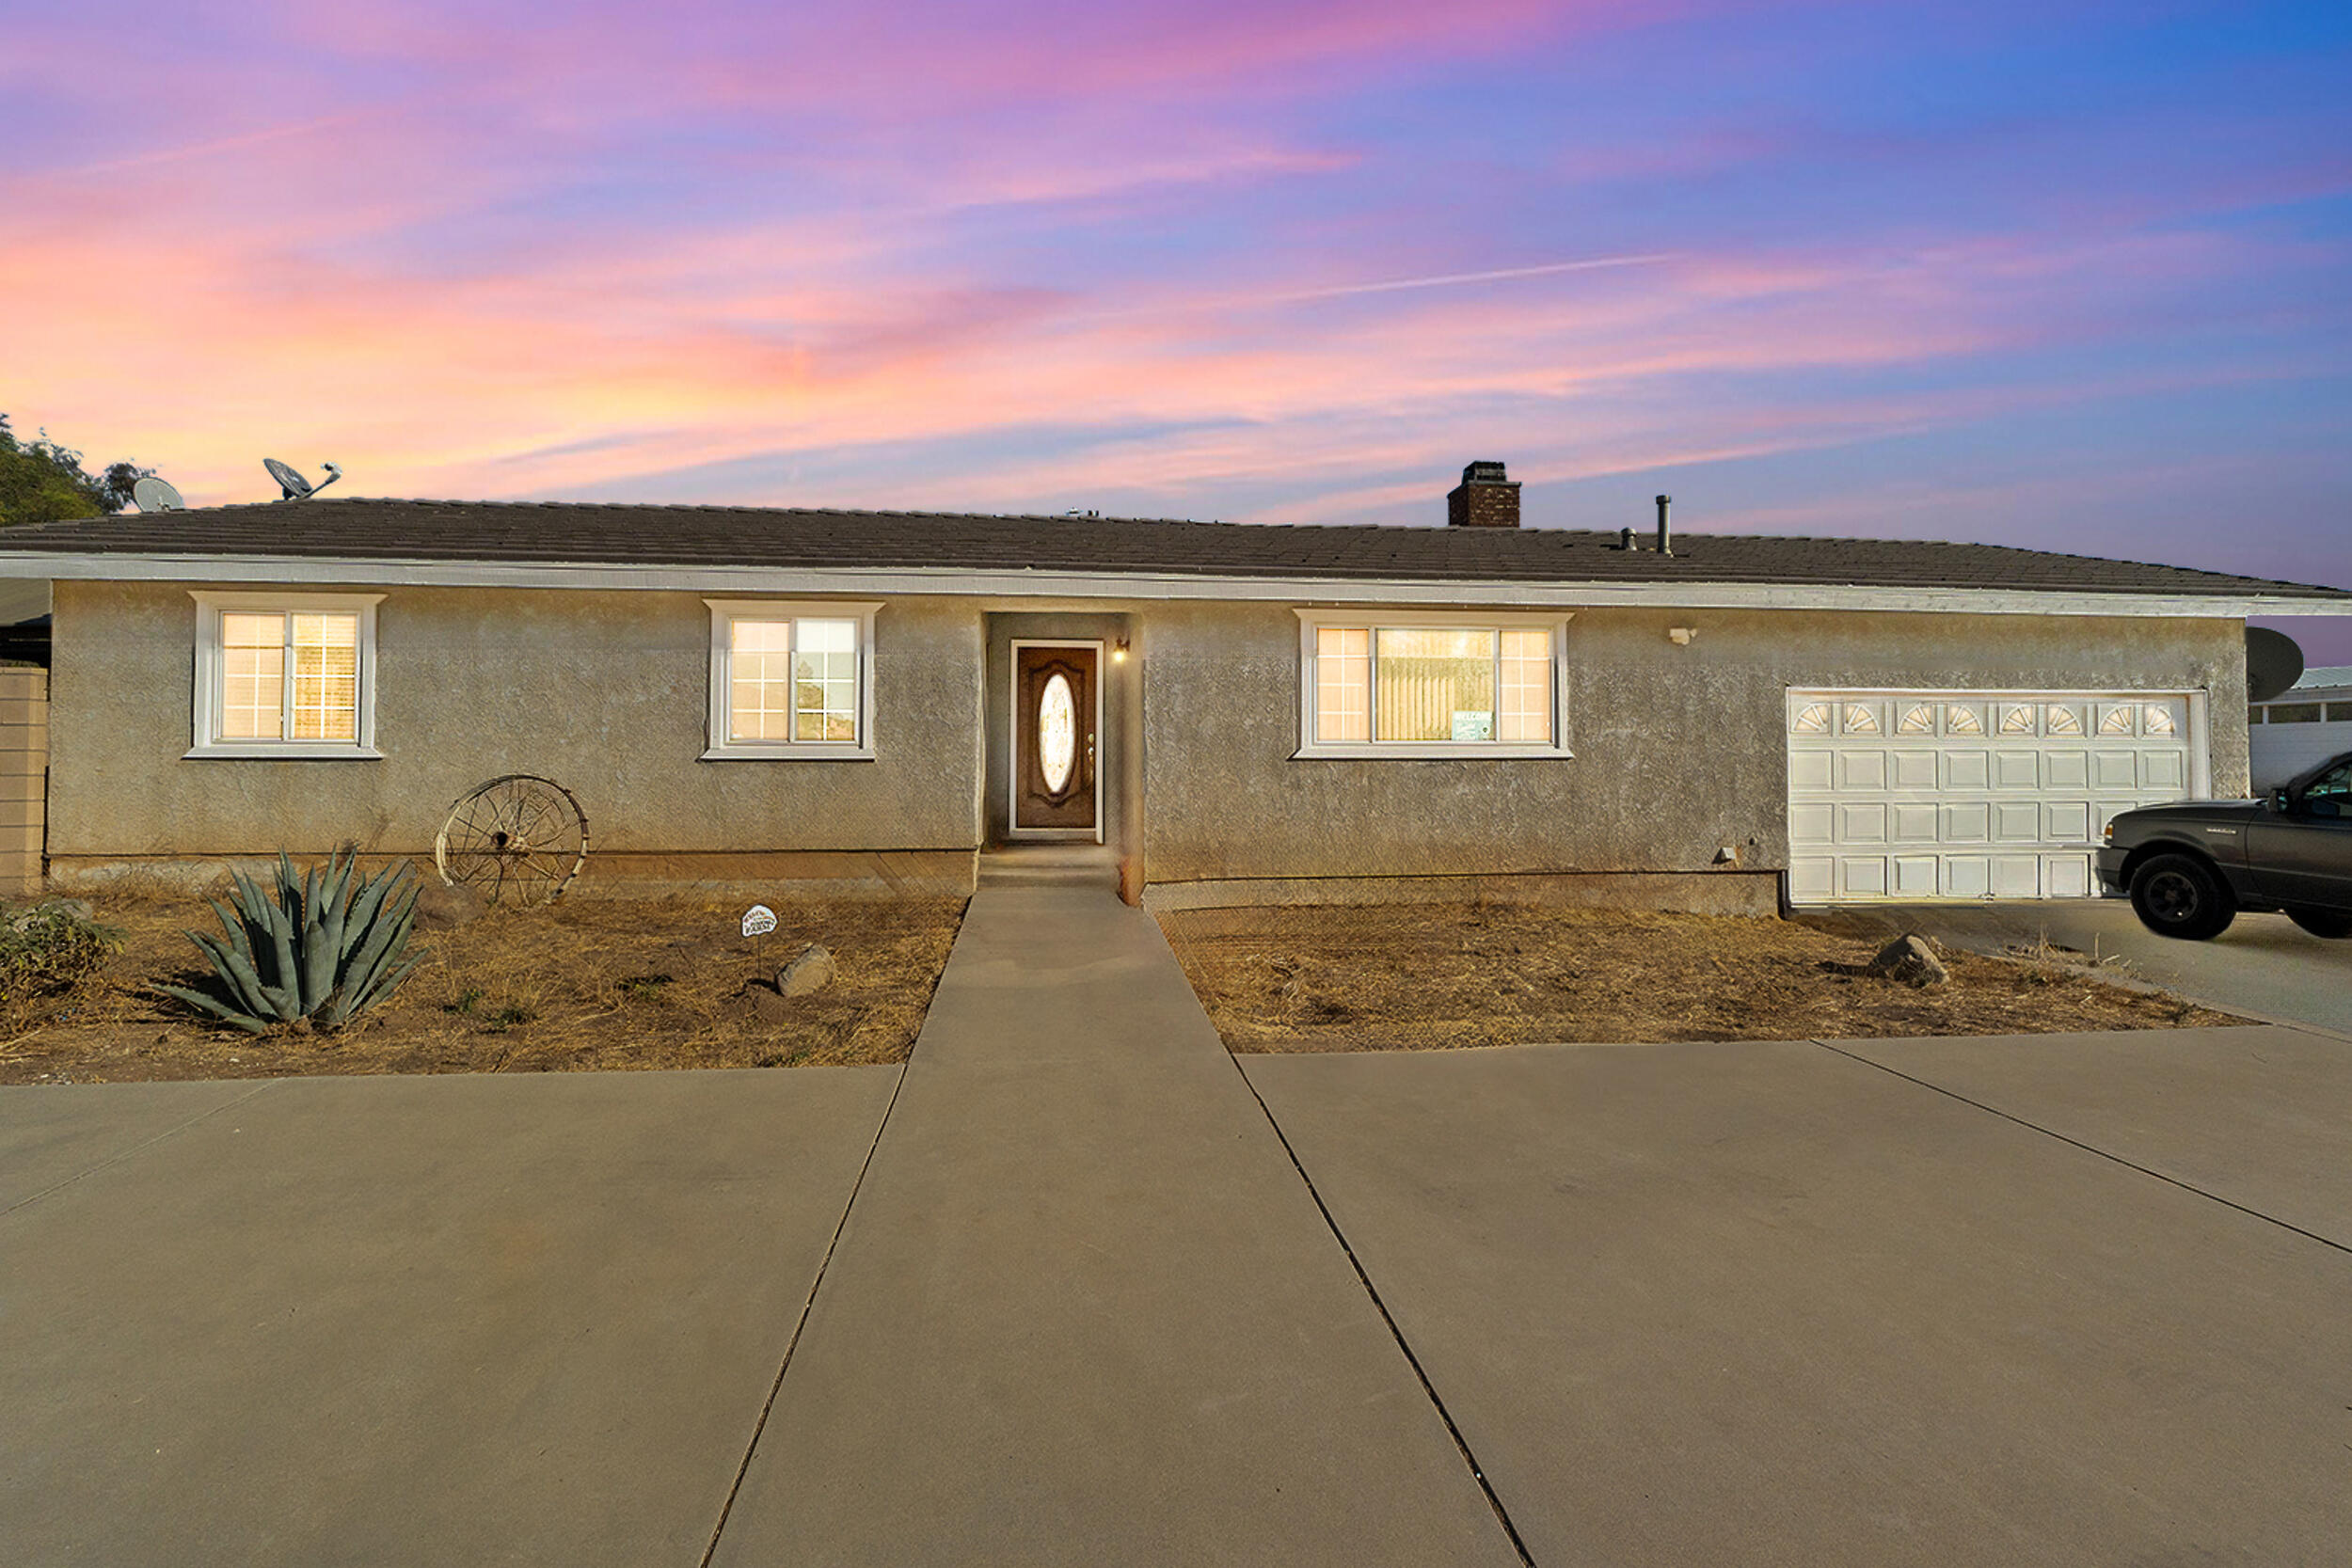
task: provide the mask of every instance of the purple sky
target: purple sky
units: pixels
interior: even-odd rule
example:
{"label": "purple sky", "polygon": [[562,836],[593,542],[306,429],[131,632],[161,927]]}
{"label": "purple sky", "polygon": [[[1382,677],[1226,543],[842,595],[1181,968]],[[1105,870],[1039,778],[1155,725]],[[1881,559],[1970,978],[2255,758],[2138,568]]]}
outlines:
{"label": "purple sky", "polygon": [[[0,247],[0,409],[108,458],[155,463],[198,504],[270,498],[260,456],[342,463],[349,493],[1118,512],[1279,522],[1434,522],[1464,461],[1508,460],[1534,524],[1638,526],[1664,489],[1683,528],[1983,540],[2352,584],[2352,7],[2316,3],[1763,4],[1763,0],[1152,3],[607,6],[85,0],[12,16],[0,45],[8,240]],[[2352,663],[2352,620],[2290,624],[2317,662]]]}

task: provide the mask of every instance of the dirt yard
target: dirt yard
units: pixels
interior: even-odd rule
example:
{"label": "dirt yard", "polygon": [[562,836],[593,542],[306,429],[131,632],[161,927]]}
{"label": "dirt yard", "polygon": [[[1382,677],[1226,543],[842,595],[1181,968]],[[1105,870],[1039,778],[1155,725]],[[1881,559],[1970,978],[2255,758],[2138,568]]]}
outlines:
{"label": "dirt yard", "polygon": [[[665,900],[578,902],[492,911],[453,930],[417,933],[412,943],[426,960],[386,1003],[340,1034],[254,1036],[200,1022],[183,1006],[148,991],[156,981],[199,987],[210,968],[183,930],[219,928],[205,904],[187,898],[98,899],[94,918],[123,932],[125,945],[100,974],[72,992],[22,1008],[0,1038],[0,1084],[412,1072],[777,1067],[903,1062],[911,1050],[961,919],[962,900],[779,903],[777,931],[755,942],[739,936],[743,901],[723,905]],[[753,987],[814,942],[834,954],[838,978],[816,994],[792,999]]]}
{"label": "dirt yard", "polygon": [[1440,905],[1172,911],[1160,917],[1180,960],[1229,1048],[1240,1053],[1442,1048],[1533,1042],[1631,1042],[2001,1034],[2175,1027],[2243,1022],[2169,996],[2138,994],[2101,981],[2054,949],[2036,963],[1941,951],[1950,980],[1928,990],[1858,974],[1889,934],[1864,919],[1811,923],[1648,912]]}

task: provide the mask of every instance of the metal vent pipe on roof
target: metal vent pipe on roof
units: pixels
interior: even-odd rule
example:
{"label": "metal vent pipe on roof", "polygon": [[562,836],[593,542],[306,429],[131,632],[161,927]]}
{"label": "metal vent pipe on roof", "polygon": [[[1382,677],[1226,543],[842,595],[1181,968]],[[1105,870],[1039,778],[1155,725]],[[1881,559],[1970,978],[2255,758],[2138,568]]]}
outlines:
{"label": "metal vent pipe on roof", "polygon": [[1669,514],[1671,499],[1669,496],[1661,494],[1656,497],[1657,515],[1656,551],[1664,557],[1672,554]]}

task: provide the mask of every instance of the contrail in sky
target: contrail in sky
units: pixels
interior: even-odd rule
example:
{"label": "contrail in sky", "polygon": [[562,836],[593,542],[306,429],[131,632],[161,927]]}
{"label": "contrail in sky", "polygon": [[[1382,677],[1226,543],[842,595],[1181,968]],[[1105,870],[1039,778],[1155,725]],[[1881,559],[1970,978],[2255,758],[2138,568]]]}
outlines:
{"label": "contrail in sky", "polygon": [[1494,270],[1342,285],[1257,297],[1259,302],[1279,303],[1515,279],[1581,271],[1659,263],[1679,259],[1680,252],[1663,252],[1588,259]]}

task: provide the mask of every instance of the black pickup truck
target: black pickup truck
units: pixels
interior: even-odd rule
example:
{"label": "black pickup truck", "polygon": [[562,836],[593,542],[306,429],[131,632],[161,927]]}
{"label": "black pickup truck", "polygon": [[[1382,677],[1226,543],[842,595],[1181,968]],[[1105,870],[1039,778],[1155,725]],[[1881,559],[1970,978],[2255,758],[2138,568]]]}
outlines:
{"label": "black pickup truck", "polygon": [[2228,927],[2239,911],[2281,911],[2304,930],[2325,938],[2352,938],[2352,752],[2318,765],[2260,800],[2184,801],[2119,813],[2106,831],[2106,844],[2096,855],[2100,878],[2111,892],[2127,893],[2142,923],[2160,935],[2207,940]]}

